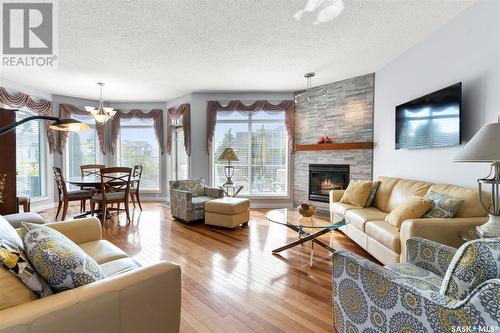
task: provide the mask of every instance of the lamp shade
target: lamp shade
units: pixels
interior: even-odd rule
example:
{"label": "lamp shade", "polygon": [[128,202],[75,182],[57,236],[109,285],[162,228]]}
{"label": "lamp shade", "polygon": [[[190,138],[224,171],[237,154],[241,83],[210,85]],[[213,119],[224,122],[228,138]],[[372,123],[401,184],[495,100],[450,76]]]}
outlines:
{"label": "lamp shade", "polygon": [[219,156],[218,160],[221,161],[238,161],[238,159],[233,149],[231,148],[225,148],[221,155]]}
{"label": "lamp shade", "polygon": [[58,120],[57,120],[53,123],[49,125],[49,128],[53,130],[68,132],[71,132],[86,131],[90,130],[90,127],[86,124],[74,119],[60,119]]}
{"label": "lamp shade", "polygon": [[458,162],[466,162],[489,163],[500,161],[500,123],[491,123],[483,126],[456,156],[453,161]]}

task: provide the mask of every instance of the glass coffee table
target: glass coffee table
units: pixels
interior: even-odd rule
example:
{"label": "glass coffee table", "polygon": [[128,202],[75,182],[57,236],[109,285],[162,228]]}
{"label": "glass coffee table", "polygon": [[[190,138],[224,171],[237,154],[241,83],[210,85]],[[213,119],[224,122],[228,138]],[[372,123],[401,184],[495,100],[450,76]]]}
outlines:
{"label": "glass coffee table", "polygon": [[317,238],[321,236],[348,224],[350,222],[345,219],[335,223],[315,217],[307,217],[297,216],[297,213],[291,213],[285,208],[281,209],[275,209],[266,213],[266,218],[270,221],[274,223],[283,225],[297,232],[298,236],[298,240],[295,241],[273,250],[272,251],[273,254],[277,254],[282,251],[286,250],[309,241],[311,242],[310,265],[312,268],[314,252],[314,243],[318,244],[332,253],[336,251],[334,248]]}

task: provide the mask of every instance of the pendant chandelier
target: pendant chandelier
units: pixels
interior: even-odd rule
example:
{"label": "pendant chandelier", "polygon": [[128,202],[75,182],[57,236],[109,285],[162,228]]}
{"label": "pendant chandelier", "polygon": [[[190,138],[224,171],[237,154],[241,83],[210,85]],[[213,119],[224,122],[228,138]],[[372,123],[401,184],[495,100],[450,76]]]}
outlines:
{"label": "pendant chandelier", "polygon": [[327,88],[326,87],[320,88],[317,90],[313,91],[312,88],[312,79],[315,75],[315,73],[313,72],[309,72],[304,74],[305,79],[306,77],[307,83],[307,87],[306,91],[300,94],[295,96],[295,103],[297,104],[305,102],[311,102],[314,98],[319,97],[326,97],[327,92]]}
{"label": "pendant chandelier", "polygon": [[85,110],[90,113],[97,123],[101,124],[101,125],[105,123],[109,120],[113,118],[113,117],[116,113],[116,111],[114,111],[112,107],[104,107],[103,104],[102,88],[105,84],[101,82],[98,82],[99,90],[99,106],[96,108],[89,106],[85,106]]}

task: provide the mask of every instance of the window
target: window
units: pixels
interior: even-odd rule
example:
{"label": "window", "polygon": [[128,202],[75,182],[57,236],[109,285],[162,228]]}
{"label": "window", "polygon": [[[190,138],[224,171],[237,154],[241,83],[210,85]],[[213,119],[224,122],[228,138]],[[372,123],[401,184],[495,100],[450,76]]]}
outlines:
{"label": "window", "polygon": [[171,158],[172,170],[172,180],[187,179],[189,176],[189,170],[188,157],[185,150],[184,141],[184,132],[182,126],[182,118],[178,118],[175,123],[173,130]]}
{"label": "window", "polygon": [[213,172],[214,185],[220,185],[226,182],[224,167],[228,163],[216,160],[225,148],[229,147],[233,148],[239,160],[232,163],[235,167],[233,182],[244,187],[241,193],[252,196],[282,196],[288,194],[288,149],[287,134],[285,124],[285,116],[282,112],[273,114],[264,112],[258,112],[247,115],[236,112],[230,113],[218,113],[214,139],[214,146],[212,150]]}
{"label": "window", "polygon": [[[16,169],[17,175],[16,179],[17,185],[17,196],[27,196],[33,198],[46,196],[47,192],[46,177],[46,167],[47,144],[46,127],[44,121],[31,121],[21,125],[16,128]],[[38,115],[26,109],[20,109],[16,114],[16,122],[25,118]]]}
{"label": "window", "polygon": [[132,167],[137,164],[142,164],[144,168],[141,181],[141,190],[160,192],[160,151],[154,128],[154,120],[150,119],[131,119],[121,121],[121,129],[119,137],[119,146],[117,158],[117,165],[121,166]]}
{"label": "window", "polygon": [[101,156],[98,136],[95,127],[95,122],[92,118],[81,120],[79,120],[89,125],[91,129],[90,131],[80,132],[68,132],[68,139],[66,147],[66,164],[67,168],[66,173],[68,177],[79,177],[81,174],[80,165],[89,164],[99,164],[102,160]]}

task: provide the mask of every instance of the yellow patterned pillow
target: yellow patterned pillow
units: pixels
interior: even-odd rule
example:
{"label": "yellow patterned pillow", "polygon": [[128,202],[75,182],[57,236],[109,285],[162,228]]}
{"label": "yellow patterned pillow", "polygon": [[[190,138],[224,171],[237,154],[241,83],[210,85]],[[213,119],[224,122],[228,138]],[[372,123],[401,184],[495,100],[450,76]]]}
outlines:
{"label": "yellow patterned pillow", "polygon": [[372,181],[358,180],[351,180],[340,201],[342,203],[350,204],[356,206],[360,207],[364,207],[369,197],[372,187]]}
{"label": "yellow patterned pillow", "polygon": [[416,219],[420,218],[431,208],[432,204],[432,200],[422,197],[416,196],[412,196],[405,201],[399,205],[385,217],[385,221],[395,226],[400,229],[401,225],[405,220],[412,219]]}
{"label": "yellow patterned pillow", "polygon": [[73,242],[62,234],[55,230],[46,226],[27,223],[21,223],[21,234],[27,255],[36,270],[45,280],[55,292],[58,292],[78,287],[104,278],[105,277],[100,266],[79,247]]}

